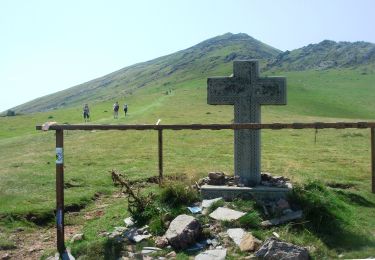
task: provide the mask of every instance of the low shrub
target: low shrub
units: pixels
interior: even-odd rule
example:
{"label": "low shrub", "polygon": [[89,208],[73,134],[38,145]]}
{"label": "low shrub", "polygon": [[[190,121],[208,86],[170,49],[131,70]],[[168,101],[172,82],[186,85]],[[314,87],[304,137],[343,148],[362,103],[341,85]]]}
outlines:
{"label": "low shrub", "polygon": [[187,186],[182,183],[172,182],[174,183],[169,183],[164,186],[161,192],[160,197],[161,202],[165,203],[170,206],[172,206],[189,205],[199,200],[200,198],[198,193],[196,190],[189,186]]}

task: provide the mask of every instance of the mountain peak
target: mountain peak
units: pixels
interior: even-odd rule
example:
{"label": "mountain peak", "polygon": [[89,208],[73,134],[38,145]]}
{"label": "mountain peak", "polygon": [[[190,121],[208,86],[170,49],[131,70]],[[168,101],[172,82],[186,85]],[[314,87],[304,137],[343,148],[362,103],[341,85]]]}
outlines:
{"label": "mountain peak", "polygon": [[40,111],[44,111],[58,108],[79,105],[84,100],[91,102],[106,100],[129,95],[140,88],[175,85],[183,81],[198,77],[205,78],[209,76],[216,75],[224,68],[232,67],[228,64],[234,60],[245,59],[259,59],[265,61],[276,57],[281,51],[278,50],[255,39],[244,33],[232,34],[234,33],[227,33],[204,41],[187,49],[145,62],[126,67],[104,76],[74,87],[34,100],[13,109],[17,112],[26,113]]}

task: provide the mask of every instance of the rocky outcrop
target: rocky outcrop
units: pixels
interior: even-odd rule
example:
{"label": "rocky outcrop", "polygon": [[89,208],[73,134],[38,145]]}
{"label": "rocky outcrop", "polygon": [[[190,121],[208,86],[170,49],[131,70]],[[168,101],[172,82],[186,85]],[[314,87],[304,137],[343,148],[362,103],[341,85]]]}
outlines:
{"label": "rocky outcrop", "polygon": [[171,222],[169,227],[165,235],[166,238],[171,246],[176,249],[186,249],[190,244],[194,243],[201,233],[201,226],[197,219],[191,216],[185,215],[179,215]]}

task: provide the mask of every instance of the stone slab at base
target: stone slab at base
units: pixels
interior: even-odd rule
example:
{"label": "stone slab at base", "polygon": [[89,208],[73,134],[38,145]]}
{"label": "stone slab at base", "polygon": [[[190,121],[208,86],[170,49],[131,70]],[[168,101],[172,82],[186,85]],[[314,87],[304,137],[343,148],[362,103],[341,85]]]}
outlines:
{"label": "stone slab at base", "polygon": [[203,185],[201,188],[201,194],[204,199],[212,199],[220,197],[227,201],[230,201],[236,198],[251,199],[272,199],[285,198],[291,190],[290,188],[281,188],[264,186],[248,187],[225,186]]}

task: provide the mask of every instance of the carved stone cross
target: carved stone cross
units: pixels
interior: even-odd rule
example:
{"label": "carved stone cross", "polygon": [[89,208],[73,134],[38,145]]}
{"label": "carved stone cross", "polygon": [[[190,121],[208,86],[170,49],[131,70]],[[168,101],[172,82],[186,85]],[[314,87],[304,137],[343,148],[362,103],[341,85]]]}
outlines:
{"label": "carved stone cross", "polygon": [[[260,123],[261,119],[261,105],[286,105],[286,79],[283,77],[271,77],[259,78],[259,69],[257,60],[251,60],[249,61],[234,61],[233,70],[233,76],[229,77],[220,77],[208,78],[207,84],[208,88],[207,103],[214,105],[234,105],[234,123]],[[260,158],[261,153],[260,144],[260,130],[235,130],[234,137],[234,158],[235,176],[239,177],[241,183],[247,186],[257,186],[260,182],[261,176],[260,171],[261,167]]]}

